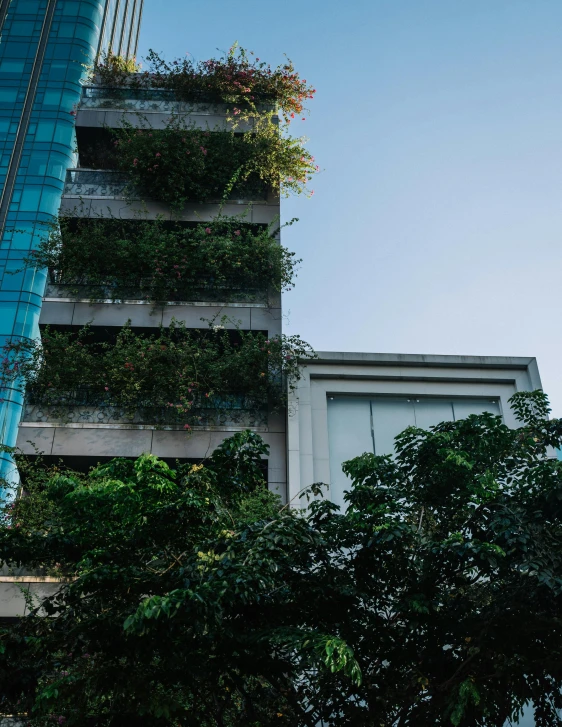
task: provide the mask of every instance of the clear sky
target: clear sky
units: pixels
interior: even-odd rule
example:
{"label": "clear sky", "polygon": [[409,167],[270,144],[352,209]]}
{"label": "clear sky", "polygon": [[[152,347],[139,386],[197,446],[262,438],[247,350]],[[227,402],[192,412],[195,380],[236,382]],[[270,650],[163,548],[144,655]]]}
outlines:
{"label": "clear sky", "polygon": [[204,0],[146,0],[139,56],[152,47],[171,59],[189,52],[200,61],[228,48],[235,40],[274,65],[282,61],[285,52],[317,90],[308,121],[295,124],[294,131],[305,134],[322,172],[313,182],[313,198],[292,198],[283,202],[283,218],[300,217],[300,222],[285,232],[283,243],[303,258],[296,289],[285,295],[286,332],[299,333],[318,350],[484,355],[535,356],[556,416],[562,416],[561,342],[562,304],[562,2],[555,0],[289,0],[280,3],[269,0]]}

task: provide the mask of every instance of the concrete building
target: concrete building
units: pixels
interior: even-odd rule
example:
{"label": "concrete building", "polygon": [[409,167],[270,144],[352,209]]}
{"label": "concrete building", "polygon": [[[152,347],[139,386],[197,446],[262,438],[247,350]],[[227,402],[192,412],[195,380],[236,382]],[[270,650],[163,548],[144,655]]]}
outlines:
{"label": "concrete building", "polygon": [[[39,331],[39,320],[46,279],[46,270],[21,271],[23,258],[36,246],[48,223],[56,218],[66,180],[66,169],[75,166],[76,139],[74,125],[75,110],[80,101],[86,68],[100,52],[110,50],[133,55],[136,50],[144,0],[1,0],[0,5],[0,281],[0,346],[10,337],[37,338]],[[23,402],[18,391],[7,389],[0,404],[0,442],[10,446],[15,446]],[[6,454],[0,454],[0,475],[5,475],[13,466]]]}
{"label": "concrete building", "polygon": [[395,436],[412,424],[425,429],[442,421],[454,420],[486,411],[503,417],[504,423],[511,427],[518,426],[508,403],[509,398],[518,391],[530,391],[542,388],[536,360],[530,358],[318,352],[318,358],[303,367],[303,376],[289,406],[288,435],[289,499],[298,506],[298,493],[313,482],[324,482],[330,486],[327,497],[340,506],[344,505],[343,495],[350,483],[341,470],[341,463],[365,452],[377,454],[392,454]]}
{"label": "concrete building", "polygon": [[[209,455],[220,442],[235,431],[249,427],[260,432],[272,450],[268,465],[268,483],[284,497],[286,492],[286,467],[285,414],[269,412],[261,422],[257,421],[196,427],[188,438],[181,427],[156,427],[149,423],[108,423],[97,413],[85,417],[82,410],[72,421],[64,423],[46,417],[38,407],[27,407],[20,423],[18,445],[24,452],[33,453],[32,443],[49,457],[56,459],[63,457],[73,466],[85,469],[99,461],[116,456],[135,457],[146,451],[173,462],[177,459],[201,459]],[[211,111],[169,102],[165,93],[156,89],[140,93],[124,91],[118,98],[99,87],[84,87],[76,118],[78,156],[77,165],[67,171],[60,210],[65,216],[92,217],[113,214],[121,219],[133,218],[141,214],[144,220],[153,220],[160,215],[169,216],[169,208],[153,200],[131,200],[125,193],[125,178],[117,171],[91,169],[80,166],[80,152],[99,129],[116,127],[124,120],[135,126],[147,122],[152,129],[162,129],[172,113],[203,129],[226,128],[225,116],[216,107]],[[154,332],[174,320],[183,322],[189,328],[205,328],[205,320],[227,316],[226,327],[265,332],[271,337],[281,333],[281,299],[279,293],[268,291],[259,299],[252,295],[246,302],[233,303],[220,299],[165,302],[155,308],[151,302],[134,297],[124,301],[99,300],[94,305],[89,298],[69,294],[64,286],[48,283],[43,301],[39,324],[76,330],[88,323],[98,330],[115,331],[128,321],[135,331]],[[222,207],[222,214],[235,215],[247,209],[247,222],[269,224],[280,212],[279,198],[269,193],[264,199],[234,200]],[[187,223],[211,220],[218,214],[219,204],[193,204],[186,205],[178,221]]]}

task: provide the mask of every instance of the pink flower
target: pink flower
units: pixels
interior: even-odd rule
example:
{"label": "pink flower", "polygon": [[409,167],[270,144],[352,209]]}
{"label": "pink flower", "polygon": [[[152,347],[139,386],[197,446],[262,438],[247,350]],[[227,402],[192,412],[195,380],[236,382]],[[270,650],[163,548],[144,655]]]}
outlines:
{"label": "pink flower", "polygon": [[133,161],[133,166],[137,166],[138,162],[138,159],[135,158]]}
{"label": "pink flower", "polygon": [[161,154],[160,153],[156,153],[155,157],[156,156],[157,157],[161,157]]}
{"label": "pink flower", "polygon": [[207,155],[207,149],[202,146],[200,148],[202,153],[204,154],[202,155]]}
{"label": "pink flower", "polygon": [[207,227],[206,229],[205,227],[205,231],[207,234],[211,234],[211,228]]}
{"label": "pink flower", "polygon": [[191,429],[190,425],[189,424],[185,424],[184,427],[184,429]]}
{"label": "pink flower", "polygon": [[105,386],[107,387],[103,387],[105,388],[105,391],[109,391],[109,387]]}
{"label": "pink flower", "polygon": [[238,236],[242,233],[241,232],[240,230],[236,230],[235,232],[234,230],[234,234]]}

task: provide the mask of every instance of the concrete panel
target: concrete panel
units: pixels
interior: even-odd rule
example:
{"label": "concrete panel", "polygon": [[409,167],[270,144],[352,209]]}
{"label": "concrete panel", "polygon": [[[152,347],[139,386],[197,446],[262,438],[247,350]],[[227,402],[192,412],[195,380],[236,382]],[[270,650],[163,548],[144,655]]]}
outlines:
{"label": "concrete panel", "polygon": [[286,437],[284,433],[264,433],[262,436],[264,440],[270,447],[270,453],[268,461],[268,471],[269,481],[278,483],[286,481]]}
{"label": "concrete panel", "polygon": [[282,325],[282,312],[281,308],[251,308],[251,330],[266,330],[270,336],[281,335]]}
{"label": "concrete panel", "polygon": [[17,447],[25,454],[35,454],[36,450],[47,455],[51,455],[54,439],[55,429],[52,427],[38,427],[34,424],[28,425],[23,421],[19,426],[17,442]]}
{"label": "concrete panel", "polygon": [[97,326],[123,326],[130,318],[132,327],[158,327],[162,320],[162,310],[151,305],[141,304],[123,304],[119,303],[93,304],[80,302],[76,303],[72,325],[81,326],[91,323]]}
{"label": "concrete panel", "polygon": [[100,128],[104,128],[106,124],[106,111],[102,109],[89,109],[86,111],[82,110],[78,110],[76,116],[76,126],[83,126]]}
{"label": "concrete panel", "polygon": [[115,457],[124,456],[135,457],[151,451],[153,430],[135,429],[89,428],[59,427],[54,429],[55,433],[52,450],[53,455],[100,457],[105,456]]}
{"label": "concrete panel", "polygon": [[159,457],[184,458],[204,458],[210,456],[216,447],[226,438],[231,436],[234,432],[220,431],[195,431],[188,433],[181,431],[155,430],[153,434],[152,453]]}
{"label": "concrete panel", "polygon": [[56,594],[61,587],[61,579],[42,577],[0,576],[0,618],[13,618],[22,617],[29,613],[28,601],[30,601],[33,607],[37,607],[44,599]]}
{"label": "concrete panel", "polygon": [[271,412],[268,413],[268,432],[273,433],[281,433],[285,434],[286,430],[286,413],[283,409],[283,411]]}
{"label": "concrete panel", "polygon": [[[144,119],[152,129],[161,129],[167,126],[172,115],[182,118],[186,124],[195,128],[213,130],[224,130],[233,128],[233,123],[227,122],[224,114],[218,113],[188,112],[139,110],[125,110],[117,108],[107,108],[103,109],[81,109],[77,112],[76,121],[76,126],[102,128],[106,127],[115,128],[121,127],[123,119],[135,127],[145,126],[141,123]],[[236,130],[240,132],[251,130],[253,124],[246,122],[237,123]],[[115,101],[117,106],[120,101]]]}
{"label": "concrete panel", "polygon": [[63,325],[71,325],[74,312],[74,303],[66,302],[44,301],[42,307],[40,317],[40,325],[56,324]]}
{"label": "concrete panel", "polygon": [[[171,218],[170,209],[165,205],[153,200],[139,201],[133,200],[129,202],[123,198],[108,197],[81,197],[69,195],[63,195],[61,202],[61,212],[66,215],[79,217],[102,216],[113,216],[123,219],[137,219],[141,216],[147,219],[154,219],[160,215],[166,220]],[[259,202],[250,203],[245,200],[225,204],[222,209],[222,214],[228,216],[245,215],[244,220],[250,222],[269,224],[280,214],[279,199],[273,198],[269,203]],[[219,213],[220,204],[202,204],[190,203],[179,217],[180,220],[197,222],[212,221]]]}

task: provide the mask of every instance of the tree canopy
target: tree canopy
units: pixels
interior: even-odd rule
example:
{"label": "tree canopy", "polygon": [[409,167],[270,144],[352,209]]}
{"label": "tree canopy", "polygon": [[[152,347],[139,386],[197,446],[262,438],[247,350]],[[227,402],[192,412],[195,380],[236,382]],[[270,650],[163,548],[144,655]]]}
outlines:
{"label": "tree canopy", "polygon": [[323,496],[323,485],[310,486],[299,503],[283,506],[265,485],[261,461],[268,449],[256,433],[236,433],[201,464],[178,464],[175,469],[151,455],[103,464],[84,474],[20,459],[25,492],[5,510],[0,530],[0,560],[11,567],[26,567],[62,577],[60,591],[17,622],[0,624],[0,712],[24,715],[31,725],[154,726],[304,725],[399,727],[427,725],[503,727],[508,719],[516,723],[524,705],[532,703],[537,727],[561,725],[562,693],[562,464],[551,455],[562,439],[562,422],[548,419],[548,401],[542,392],[516,395],[511,402],[522,427],[510,430],[499,417],[484,414],[422,430],[411,427],[397,437],[395,457],[365,454],[343,465],[351,481],[344,513]]}

